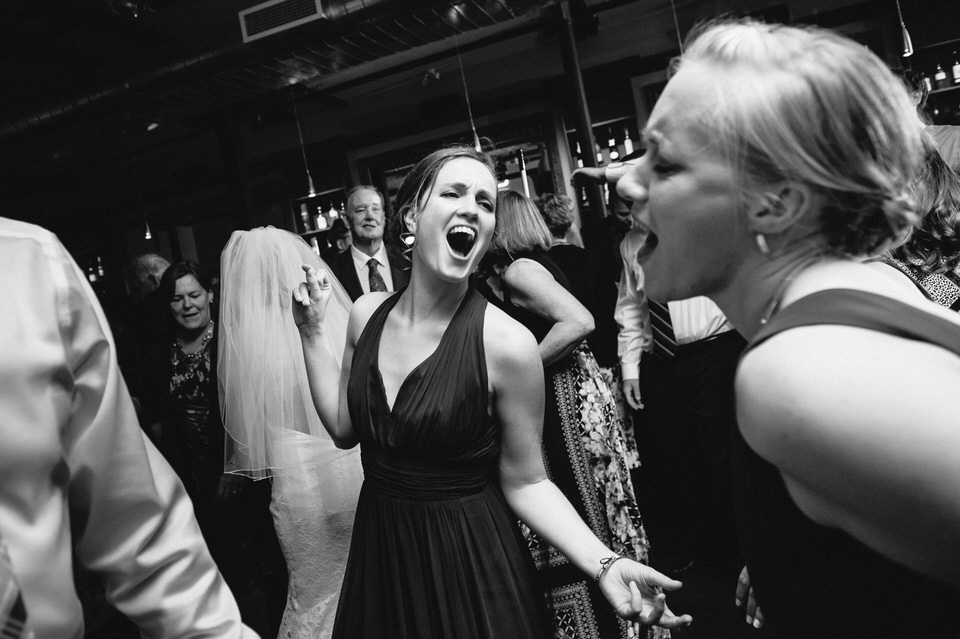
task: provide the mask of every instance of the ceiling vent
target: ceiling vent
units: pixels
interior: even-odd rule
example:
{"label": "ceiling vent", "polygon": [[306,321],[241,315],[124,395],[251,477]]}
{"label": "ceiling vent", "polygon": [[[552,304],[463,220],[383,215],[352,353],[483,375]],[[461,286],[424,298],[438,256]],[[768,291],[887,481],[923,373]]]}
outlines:
{"label": "ceiling vent", "polygon": [[319,0],[270,0],[239,12],[243,41],[245,43],[278,33],[325,17]]}

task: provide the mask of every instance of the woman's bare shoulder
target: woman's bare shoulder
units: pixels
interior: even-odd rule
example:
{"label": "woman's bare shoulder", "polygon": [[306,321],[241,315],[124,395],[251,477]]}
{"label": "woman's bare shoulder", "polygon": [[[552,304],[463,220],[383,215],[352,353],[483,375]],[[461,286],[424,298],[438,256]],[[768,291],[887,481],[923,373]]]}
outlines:
{"label": "woman's bare shoulder", "polygon": [[545,266],[536,260],[526,257],[520,257],[508,264],[503,270],[501,276],[506,282],[519,282],[534,278],[553,277]]}
{"label": "woman's bare shoulder", "polygon": [[739,425],[744,437],[757,452],[775,463],[781,455],[792,456],[791,449],[837,445],[858,440],[867,423],[878,437],[886,431],[902,430],[902,424],[914,422],[920,410],[935,423],[942,417],[945,421],[954,409],[949,406],[950,388],[960,388],[960,356],[928,343],[856,327],[828,325],[797,328],[775,335],[746,354],[738,367],[736,386]]}
{"label": "woman's bare shoulder", "polygon": [[380,307],[383,302],[396,293],[382,292],[374,292],[360,296],[353,304],[350,311],[350,317],[349,322],[351,329],[362,329],[376,309]]}
{"label": "woman's bare shoulder", "polygon": [[494,360],[509,359],[515,359],[524,360],[532,357],[539,361],[540,357],[537,343],[531,332],[519,322],[493,304],[488,303],[485,310],[484,327],[484,343],[486,351],[494,356]]}

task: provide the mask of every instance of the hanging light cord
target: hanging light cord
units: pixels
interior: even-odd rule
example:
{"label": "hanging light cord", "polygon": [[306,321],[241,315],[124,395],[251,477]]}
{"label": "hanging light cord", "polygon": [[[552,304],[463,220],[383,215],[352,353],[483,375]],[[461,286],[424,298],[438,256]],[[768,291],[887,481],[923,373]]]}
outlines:
{"label": "hanging light cord", "polygon": [[463,87],[468,113],[470,124],[474,139],[474,145],[477,152],[481,152],[481,146],[478,134],[475,126],[471,103],[467,87],[462,59],[458,47],[457,55],[458,63]]}
{"label": "hanging light cord", "polygon": [[139,167],[139,155],[134,154],[132,163],[133,173],[139,207],[141,211],[141,215],[144,222],[144,238],[148,240],[152,238],[152,234],[146,214],[146,211],[142,195],[142,190]]}
{"label": "hanging light cord", "polygon": [[300,147],[306,175],[308,180],[309,194],[312,198],[316,193],[312,177],[309,171],[304,142],[293,90],[292,84],[290,93],[291,97],[291,102],[299,139]]}
{"label": "hanging light cord", "polygon": [[671,0],[671,6],[672,12],[680,53],[683,54],[683,44],[679,24],[677,12],[674,0]]}

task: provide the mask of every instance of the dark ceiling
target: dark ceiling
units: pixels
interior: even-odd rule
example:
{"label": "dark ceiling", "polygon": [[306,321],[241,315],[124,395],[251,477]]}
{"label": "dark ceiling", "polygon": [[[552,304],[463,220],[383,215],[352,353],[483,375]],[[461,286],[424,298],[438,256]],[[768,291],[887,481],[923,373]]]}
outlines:
{"label": "dark ceiling", "polygon": [[[500,92],[517,101],[555,90],[563,72],[549,16],[556,15],[556,0],[321,0],[325,18],[244,44],[238,14],[261,0],[1,0],[0,11],[0,201],[6,214],[74,233],[95,232],[104,225],[135,226],[141,212],[172,193],[196,190],[213,178],[225,182],[202,156],[211,148],[231,145],[223,132],[227,123],[246,132],[233,141],[253,147],[256,130],[271,130],[257,139],[256,161],[270,166],[285,154],[299,161],[291,107],[299,103],[312,164],[328,152],[341,154],[350,141],[398,137],[428,126],[437,113],[462,121],[464,87],[454,65],[465,66],[478,101],[493,101]],[[630,76],[608,76],[615,60],[643,73],[644,61],[660,68],[677,47],[671,7],[675,5],[681,30],[718,12],[773,7],[775,17],[801,13],[833,13],[838,24],[881,14],[888,23],[896,13],[894,0],[822,0],[816,3],[781,0],[571,0],[583,67],[590,66],[595,87]],[[903,10],[917,46],[960,36],[960,14],[955,0],[903,0]],[[403,112],[401,103],[415,92],[420,108]],[[314,0],[283,0],[303,5]]]}
{"label": "dark ceiling", "polygon": [[517,20],[553,3],[548,0],[485,0],[408,2],[400,0],[323,0],[324,18],[245,45],[237,12],[259,3],[252,0],[5,0],[0,28],[0,74],[6,95],[0,117],[0,157],[12,167],[48,162],[88,161],[99,154],[118,152],[198,129],[213,128],[224,118],[247,120],[265,115],[275,103],[287,104],[283,89],[292,85],[318,99],[326,81],[353,68],[367,67],[365,75],[375,73],[377,64],[412,49]]}

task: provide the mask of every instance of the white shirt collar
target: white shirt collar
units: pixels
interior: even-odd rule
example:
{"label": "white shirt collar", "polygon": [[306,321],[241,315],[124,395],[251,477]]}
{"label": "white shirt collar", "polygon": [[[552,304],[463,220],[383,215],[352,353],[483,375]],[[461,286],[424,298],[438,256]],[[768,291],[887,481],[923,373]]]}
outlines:
{"label": "white shirt collar", "polygon": [[369,273],[367,265],[371,257],[377,260],[380,265],[378,269],[389,291],[395,290],[393,283],[389,260],[385,249],[385,245],[381,242],[380,248],[373,256],[369,256],[358,249],[355,245],[351,245],[350,249],[354,265],[364,293],[369,293]]}

